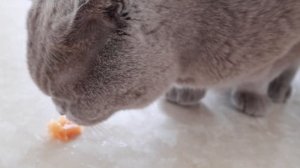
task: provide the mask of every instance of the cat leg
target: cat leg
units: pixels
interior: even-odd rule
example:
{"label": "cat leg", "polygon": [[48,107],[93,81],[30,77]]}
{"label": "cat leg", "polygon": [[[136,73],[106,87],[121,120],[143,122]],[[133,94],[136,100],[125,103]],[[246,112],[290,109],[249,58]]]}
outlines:
{"label": "cat leg", "polygon": [[241,85],[232,91],[232,98],[231,96],[232,103],[237,110],[242,113],[246,114],[250,116],[258,117],[263,116],[269,111],[269,108],[271,104],[271,99],[267,96],[266,91],[267,90],[265,85],[259,82],[257,83],[249,83]]}
{"label": "cat leg", "polygon": [[296,67],[290,67],[290,68],[284,71],[276,78],[269,84],[268,90],[268,94],[271,99],[274,103],[286,103],[292,92],[292,88],[291,84],[293,80],[296,75],[298,68]]}
{"label": "cat leg", "polygon": [[200,101],[205,95],[206,91],[203,89],[195,89],[184,87],[182,88],[178,87],[174,87],[166,94],[166,98],[169,102],[184,106],[190,106],[197,105]]}

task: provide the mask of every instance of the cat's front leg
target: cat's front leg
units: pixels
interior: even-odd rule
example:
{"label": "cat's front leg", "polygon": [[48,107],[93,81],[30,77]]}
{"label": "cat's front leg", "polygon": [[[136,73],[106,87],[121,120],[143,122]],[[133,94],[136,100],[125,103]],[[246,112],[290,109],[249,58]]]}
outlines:
{"label": "cat's front leg", "polygon": [[291,84],[297,72],[298,68],[296,67],[290,67],[290,68],[281,73],[281,74],[270,83],[268,90],[268,94],[274,103],[286,103],[289,98],[290,97],[292,92],[292,88]]}
{"label": "cat's front leg", "polygon": [[166,98],[169,102],[184,106],[190,106],[197,105],[200,101],[205,95],[206,91],[203,89],[197,89],[185,87],[174,87],[166,94]]}

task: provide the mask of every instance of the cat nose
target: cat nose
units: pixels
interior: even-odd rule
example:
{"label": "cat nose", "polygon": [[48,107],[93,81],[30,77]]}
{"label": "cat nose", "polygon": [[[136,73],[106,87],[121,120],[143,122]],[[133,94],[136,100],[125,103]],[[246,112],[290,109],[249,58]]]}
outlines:
{"label": "cat nose", "polygon": [[66,111],[60,106],[56,105],[56,109],[59,113],[61,115],[65,115],[66,113]]}
{"label": "cat nose", "polygon": [[56,98],[52,98],[53,101],[56,107],[56,109],[61,115],[65,115],[67,110],[66,103],[65,102],[60,100]]}

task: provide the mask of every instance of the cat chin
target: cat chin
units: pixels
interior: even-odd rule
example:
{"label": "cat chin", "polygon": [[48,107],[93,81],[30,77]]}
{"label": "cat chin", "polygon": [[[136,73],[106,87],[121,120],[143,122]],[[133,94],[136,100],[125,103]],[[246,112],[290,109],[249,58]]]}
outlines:
{"label": "cat chin", "polygon": [[116,112],[99,112],[101,111],[95,113],[97,114],[94,116],[89,116],[82,114],[78,115],[78,114],[73,112],[69,112],[65,113],[66,117],[70,120],[76,123],[77,124],[84,126],[92,126],[97,124],[106,120],[112,115]]}

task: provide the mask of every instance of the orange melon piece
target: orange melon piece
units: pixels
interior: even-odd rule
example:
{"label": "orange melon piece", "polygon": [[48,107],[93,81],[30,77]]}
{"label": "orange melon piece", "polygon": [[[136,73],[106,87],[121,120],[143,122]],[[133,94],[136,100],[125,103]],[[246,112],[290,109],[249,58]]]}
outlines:
{"label": "orange melon piece", "polygon": [[50,136],[54,139],[61,140],[59,141],[67,142],[72,140],[79,136],[82,132],[82,127],[73,123],[66,118],[65,116],[61,116],[58,120],[53,120],[48,124],[48,128]]}

